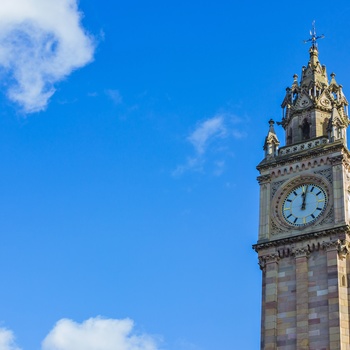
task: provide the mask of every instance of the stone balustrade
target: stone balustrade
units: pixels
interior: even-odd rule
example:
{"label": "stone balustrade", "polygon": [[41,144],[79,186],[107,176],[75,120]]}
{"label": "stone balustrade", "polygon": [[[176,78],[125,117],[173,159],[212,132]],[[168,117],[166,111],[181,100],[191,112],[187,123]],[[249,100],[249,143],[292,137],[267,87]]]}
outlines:
{"label": "stone balustrade", "polygon": [[320,137],[318,138],[313,140],[309,140],[305,142],[300,143],[289,146],[285,146],[280,148],[277,155],[282,156],[287,155],[301,151],[306,150],[308,150],[328,143],[329,141],[327,137]]}

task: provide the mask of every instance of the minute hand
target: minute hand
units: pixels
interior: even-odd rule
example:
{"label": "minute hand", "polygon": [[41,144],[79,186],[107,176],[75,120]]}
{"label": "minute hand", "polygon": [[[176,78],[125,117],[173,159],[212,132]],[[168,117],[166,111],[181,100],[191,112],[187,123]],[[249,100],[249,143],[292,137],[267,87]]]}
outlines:
{"label": "minute hand", "polygon": [[306,204],[306,200],[308,185],[306,185],[305,189],[302,194],[303,199],[301,207],[301,210],[305,210]]}

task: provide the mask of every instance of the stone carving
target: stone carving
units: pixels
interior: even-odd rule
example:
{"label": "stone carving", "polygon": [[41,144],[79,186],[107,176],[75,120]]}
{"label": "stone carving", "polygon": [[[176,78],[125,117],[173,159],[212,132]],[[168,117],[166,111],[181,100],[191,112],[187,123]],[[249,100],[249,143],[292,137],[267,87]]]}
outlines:
{"label": "stone carving", "polygon": [[278,254],[279,253],[272,253],[274,254],[270,254],[263,256],[261,256],[260,255],[258,264],[259,264],[261,270],[265,271],[266,267],[267,264],[272,263],[278,263],[278,262],[280,258]]}
{"label": "stone carving", "polygon": [[304,257],[308,257],[308,256],[310,252],[308,247],[303,247],[301,248],[297,248],[293,249],[292,254],[296,257],[294,258]]}
{"label": "stone carving", "polygon": [[271,176],[269,175],[260,175],[262,176],[258,176],[257,179],[259,184],[263,184],[269,182],[270,182],[271,178]]}
{"label": "stone carving", "polygon": [[272,199],[274,195],[278,189],[286,180],[282,180],[282,181],[273,182],[271,186],[271,197]]}
{"label": "stone carving", "polygon": [[344,156],[342,155],[338,155],[340,156],[336,156],[329,159],[331,164],[333,165],[340,164],[341,164],[344,158]]}
{"label": "stone carving", "polygon": [[338,247],[338,253],[340,258],[343,259],[344,259],[349,255],[350,251],[350,244],[349,242],[344,240],[345,241],[340,241]]}
{"label": "stone carving", "polygon": [[296,145],[290,146],[281,147],[279,150],[279,154],[280,156],[298,152],[303,150],[307,150],[323,145],[327,144],[329,141],[327,137],[323,137],[312,140],[302,143]]}
{"label": "stone carving", "polygon": [[326,98],[322,98],[320,102],[321,102],[321,104],[325,107],[329,107],[330,105],[330,101]]}
{"label": "stone carving", "polygon": [[350,235],[350,225],[344,225],[340,227],[331,228],[310,233],[299,236],[294,236],[278,239],[268,242],[255,244],[252,248],[257,252],[275,247],[277,248],[283,246],[298,243],[303,241],[307,242],[311,240],[317,239],[321,244],[322,248],[330,242],[321,241],[320,239],[328,237],[330,238],[335,235],[339,237],[344,237]]}
{"label": "stone carving", "polygon": [[[259,164],[257,168],[260,172],[264,171],[268,171],[270,169],[277,169],[283,166],[297,164],[304,161],[304,160],[308,162],[312,159],[316,162],[314,165],[320,165],[316,157],[325,157],[330,164],[332,158],[329,159],[328,156],[337,152],[344,152],[342,156],[340,156],[340,163],[342,158],[344,157],[343,164],[350,168],[350,153],[344,147],[344,143],[333,143],[335,144],[330,144],[326,147],[320,147],[308,149],[308,152],[300,152],[292,153],[288,152],[289,157],[276,157],[273,162],[268,162],[264,161]],[[283,146],[280,151],[284,149]],[[295,147],[293,146],[286,146],[289,147]],[[302,144],[298,144],[299,147]],[[308,142],[302,143],[307,144]],[[339,158],[337,161],[339,162]]]}
{"label": "stone carving", "polygon": [[258,262],[259,266],[262,271],[265,271],[266,263],[265,259],[263,258],[265,257],[259,257]]}
{"label": "stone carving", "polygon": [[335,240],[337,241],[323,242],[322,245],[323,249],[327,251],[335,250],[339,251],[341,243],[340,240]]}
{"label": "stone carving", "polygon": [[319,171],[316,171],[313,173],[321,175],[322,176],[328,180],[332,185],[333,181],[333,175],[332,168],[326,168],[328,169],[324,169]]}
{"label": "stone carving", "polygon": [[285,231],[280,228],[272,218],[271,221],[271,233],[272,235],[283,234]]}

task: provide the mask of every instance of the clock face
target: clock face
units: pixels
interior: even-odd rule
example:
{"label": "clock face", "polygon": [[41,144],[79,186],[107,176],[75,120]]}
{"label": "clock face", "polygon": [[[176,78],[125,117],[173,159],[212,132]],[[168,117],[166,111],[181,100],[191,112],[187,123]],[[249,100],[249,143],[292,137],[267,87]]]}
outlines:
{"label": "clock face", "polygon": [[285,220],[290,224],[296,226],[303,226],[311,223],[317,220],[324,211],[327,204],[327,196],[325,190],[318,185],[312,184],[304,184],[293,189],[287,196],[283,203],[282,210],[282,214]]}

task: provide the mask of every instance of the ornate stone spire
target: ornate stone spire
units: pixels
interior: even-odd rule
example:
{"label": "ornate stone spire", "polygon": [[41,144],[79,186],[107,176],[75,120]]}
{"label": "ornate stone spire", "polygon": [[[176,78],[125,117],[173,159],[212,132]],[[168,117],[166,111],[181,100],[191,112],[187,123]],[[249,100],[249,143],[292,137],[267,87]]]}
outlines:
{"label": "ornate stone spire", "polygon": [[265,157],[268,158],[272,158],[276,156],[278,152],[278,147],[280,143],[275,132],[274,127],[275,122],[274,122],[271,118],[269,122],[270,128],[269,126],[269,131],[265,139],[264,147],[263,148],[265,151]]}
{"label": "ornate stone spire", "polygon": [[313,89],[316,87],[319,91],[323,87],[328,85],[328,81],[327,77],[326,68],[325,66],[320,64],[318,57],[318,50],[316,46],[312,46],[309,50],[310,58],[307,66],[302,67],[302,76],[300,84],[302,88],[307,89]]}
{"label": "ornate stone spire", "polygon": [[[342,91],[342,86],[336,82],[334,73],[332,73],[330,82],[328,81],[326,67],[320,63],[318,55],[317,39],[325,37],[323,36],[317,36],[314,27],[310,39],[306,41],[313,43],[309,50],[310,57],[307,66],[302,67],[301,79],[299,85],[297,80],[298,76],[294,74],[292,86],[286,89],[286,94],[281,106],[283,109],[283,117],[280,123],[286,131],[286,145],[294,144],[302,141],[319,137],[328,137],[330,121],[332,119],[332,124],[337,123],[345,135],[345,130],[349,123],[347,107],[348,103]],[[333,136],[328,142],[341,138],[345,141],[345,137],[337,137]]]}

